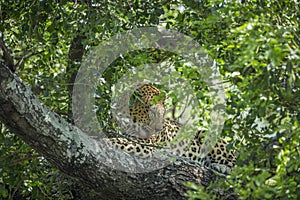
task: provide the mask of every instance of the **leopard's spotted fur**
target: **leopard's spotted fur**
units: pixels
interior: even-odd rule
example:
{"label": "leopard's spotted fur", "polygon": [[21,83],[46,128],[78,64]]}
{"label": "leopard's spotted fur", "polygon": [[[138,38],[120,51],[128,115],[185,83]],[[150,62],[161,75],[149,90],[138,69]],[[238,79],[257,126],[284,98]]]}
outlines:
{"label": "leopard's spotted fur", "polygon": [[[160,148],[170,149],[175,155],[186,157],[205,166],[226,174],[230,173],[235,164],[236,160],[235,153],[231,150],[226,149],[227,144],[224,140],[219,141],[211,151],[203,159],[200,152],[203,138],[203,134],[197,133],[194,139],[190,140],[182,140],[177,143],[173,141],[182,125],[175,121],[163,118],[165,109],[164,108],[164,99],[160,99],[153,104],[152,99],[160,94],[160,90],[149,84],[138,83],[135,90],[127,100],[129,100],[129,108],[127,112],[128,117],[133,121],[131,128],[138,132],[147,130],[151,134],[147,133],[148,137],[143,137],[141,138],[135,137],[131,140],[124,138],[110,138],[117,148],[121,149],[129,153],[145,158],[151,156]],[[124,102],[126,106],[128,102]],[[136,127],[143,127],[139,129]]]}

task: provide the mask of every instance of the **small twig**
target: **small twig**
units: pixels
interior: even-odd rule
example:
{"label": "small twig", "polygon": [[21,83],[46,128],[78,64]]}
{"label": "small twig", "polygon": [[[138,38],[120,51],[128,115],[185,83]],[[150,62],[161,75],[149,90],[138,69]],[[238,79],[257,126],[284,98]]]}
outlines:
{"label": "small twig", "polygon": [[12,163],[14,165],[19,163],[22,162],[32,159],[39,157],[41,157],[41,155],[40,154],[37,154],[33,155],[23,158],[11,161],[11,165]]}
{"label": "small twig", "polygon": [[4,160],[14,156],[17,156],[21,154],[29,154],[29,152],[15,152],[11,153],[1,158],[0,160]]}
{"label": "small twig", "polygon": [[55,111],[57,114],[62,115],[68,116],[68,113],[67,112],[59,111]]}
{"label": "small twig", "polygon": [[14,199],[15,194],[18,190],[25,179],[25,177],[21,177],[23,178],[18,182],[17,186],[16,186],[11,194],[9,199]]}
{"label": "small twig", "polygon": [[14,68],[16,69],[26,60],[35,55],[37,55],[42,53],[45,51],[34,52],[26,56],[26,54],[29,52],[26,50],[23,55],[18,61]]}
{"label": "small twig", "polygon": [[186,102],[183,109],[178,118],[181,118],[186,110],[187,108],[190,96],[191,95],[188,95],[186,101]]}
{"label": "small twig", "polygon": [[133,10],[133,9],[129,2],[128,1],[128,0],[127,1],[128,7],[131,8],[127,10]]}
{"label": "small twig", "polygon": [[295,37],[298,42],[300,43],[300,39],[298,35],[296,34],[294,34]]}
{"label": "small twig", "polygon": [[177,119],[175,118],[176,110],[176,103],[172,105],[172,119]]}

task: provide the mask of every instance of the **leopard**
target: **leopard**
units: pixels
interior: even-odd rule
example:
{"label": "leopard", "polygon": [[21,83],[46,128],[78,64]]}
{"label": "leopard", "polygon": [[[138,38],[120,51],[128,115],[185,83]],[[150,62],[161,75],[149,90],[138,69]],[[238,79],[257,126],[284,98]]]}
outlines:
{"label": "leopard", "polygon": [[[236,162],[236,154],[234,150],[227,148],[228,143],[224,140],[219,140],[208,154],[203,157],[201,153],[203,145],[205,130],[199,129],[195,134],[193,139],[182,139],[177,142],[174,142],[179,132],[183,125],[176,121],[168,118],[164,118],[165,111],[164,104],[165,98],[157,98],[156,101],[152,101],[161,94],[160,90],[151,84],[145,83],[138,83],[133,86],[134,92],[128,94],[126,92],[127,98],[123,98],[123,104],[120,104],[119,109],[124,111],[125,115],[134,123],[129,129],[133,129],[138,132],[147,130],[147,137],[138,137],[135,135],[129,139],[125,137],[110,138],[110,141],[114,144],[116,148],[124,151],[135,156],[138,156],[142,158],[148,158],[154,156],[156,152],[161,149],[171,150],[169,151],[180,158],[185,158],[202,166],[216,171],[222,174],[230,174]],[[143,127],[139,129],[136,127]]]}
{"label": "leopard", "polygon": [[[151,134],[157,133],[163,128],[164,120],[165,107],[164,106],[164,97],[160,97],[161,92],[155,87],[149,84],[143,83],[138,83],[131,85],[129,89],[123,93],[117,102],[113,106],[115,111],[112,113],[115,113],[114,120],[126,133],[128,135],[133,135],[145,138],[149,138]],[[154,102],[155,96],[157,98]]]}

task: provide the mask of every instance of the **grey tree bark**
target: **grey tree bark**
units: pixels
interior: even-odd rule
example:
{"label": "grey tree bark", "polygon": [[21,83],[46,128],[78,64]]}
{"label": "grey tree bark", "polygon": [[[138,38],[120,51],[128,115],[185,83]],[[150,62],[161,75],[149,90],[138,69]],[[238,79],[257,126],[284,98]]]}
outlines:
{"label": "grey tree bark", "polygon": [[[6,67],[0,63],[0,120],[18,136],[46,158],[51,163],[60,170],[80,183],[92,188],[99,195],[99,199],[186,199],[185,193],[186,191],[184,184],[188,181],[206,186],[216,177],[212,172],[204,168],[196,167],[180,161],[172,163],[160,169],[146,173],[130,173],[117,170],[112,167],[100,161],[110,158],[104,147],[99,144],[95,149],[92,144],[96,144],[97,142],[45,106],[36,98],[29,87]],[[119,158],[120,163],[126,163],[125,158],[121,157]]]}

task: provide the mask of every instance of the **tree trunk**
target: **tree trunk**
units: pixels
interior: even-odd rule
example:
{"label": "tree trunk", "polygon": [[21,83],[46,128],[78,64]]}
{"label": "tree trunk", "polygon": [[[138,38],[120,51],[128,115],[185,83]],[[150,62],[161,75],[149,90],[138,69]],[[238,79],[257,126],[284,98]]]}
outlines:
{"label": "tree trunk", "polygon": [[[188,181],[207,186],[215,176],[211,171],[199,167],[195,167],[184,162],[178,161],[172,163],[162,168],[145,173],[132,173],[116,170],[115,165],[110,166],[101,161],[111,158],[105,147],[102,143],[96,141],[68,122],[45,106],[35,97],[30,88],[5,66],[0,63],[0,120],[17,135],[43,156],[51,163],[61,171],[77,180],[80,183],[92,188],[99,195],[99,199],[186,199],[185,195],[186,189],[184,184]],[[117,158],[120,164],[126,165],[126,157],[121,156]]]}

